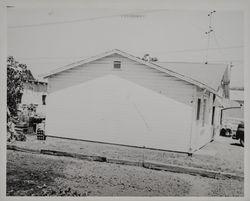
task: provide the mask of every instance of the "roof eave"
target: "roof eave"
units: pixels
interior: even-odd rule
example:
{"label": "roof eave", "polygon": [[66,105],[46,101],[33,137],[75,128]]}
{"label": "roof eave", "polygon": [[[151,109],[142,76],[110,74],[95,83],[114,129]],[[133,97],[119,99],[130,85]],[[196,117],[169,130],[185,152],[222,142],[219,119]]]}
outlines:
{"label": "roof eave", "polygon": [[78,61],[62,67],[56,69],[44,74],[39,75],[44,78],[42,79],[47,79],[51,76],[55,74],[59,73],[63,71],[68,70],[75,67],[79,65],[82,65],[98,59],[103,57],[111,55],[117,52],[116,48],[115,50],[114,48],[113,50],[99,54],[95,56],[90,57],[86,59]]}
{"label": "roof eave", "polygon": [[113,50],[106,52],[103,53],[80,61],[76,62],[70,64],[54,70],[48,73],[41,75],[44,79],[47,79],[55,74],[59,73],[63,71],[68,70],[77,66],[85,64],[104,57],[114,54],[119,54],[130,59],[158,70],[166,73],[170,75],[178,78],[187,82],[195,85],[201,88],[204,88],[220,97],[222,96],[217,92],[217,91],[206,85],[198,81],[183,75],[175,72],[171,70],[164,68],[161,66],[155,63],[147,62],[149,61],[144,61],[134,56],[122,51],[117,49],[113,49]]}

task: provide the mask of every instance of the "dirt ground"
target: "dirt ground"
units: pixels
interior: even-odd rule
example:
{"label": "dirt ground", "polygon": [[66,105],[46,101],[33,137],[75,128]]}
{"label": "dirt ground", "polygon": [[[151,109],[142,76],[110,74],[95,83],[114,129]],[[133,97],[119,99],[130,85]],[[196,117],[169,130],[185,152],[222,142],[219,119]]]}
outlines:
{"label": "dirt ground", "polygon": [[103,156],[108,158],[129,160],[134,161],[148,161],[193,167],[203,168],[218,171],[232,173],[243,176],[244,174],[244,147],[239,146],[239,142],[238,141],[227,138],[218,137],[214,142],[208,144],[200,150],[194,153],[192,157],[191,157],[186,154],[172,152],[152,150],[146,149],[112,145],[105,144],[71,140],[61,139],[48,137],[46,141],[40,141],[35,138],[37,137],[33,135],[29,135],[26,142],[22,142],[18,141],[11,143],[12,144],[21,147],[40,150],[41,149],[46,149],[70,152],[83,154],[90,155],[94,155]]}
{"label": "dirt ground", "polygon": [[243,196],[243,182],[235,180],[219,180],[190,175],[173,173],[162,171],[156,171],[143,168],[105,163],[84,161],[71,158],[36,154],[26,153],[7,150],[7,196]]}

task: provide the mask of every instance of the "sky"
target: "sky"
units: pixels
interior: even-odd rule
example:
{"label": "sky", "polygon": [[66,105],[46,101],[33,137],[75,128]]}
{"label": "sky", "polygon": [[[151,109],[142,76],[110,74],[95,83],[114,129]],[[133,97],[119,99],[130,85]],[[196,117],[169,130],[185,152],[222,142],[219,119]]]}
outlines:
{"label": "sky", "polygon": [[57,8],[9,8],[7,13],[8,21],[8,55],[13,55],[20,63],[26,63],[36,77],[51,70],[88,57],[113,49],[118,49],[142,58],[146,52],[162,61],[199,62],[220,63],[233,64],[232,71],[231,86],[243,86],[243,53],[244,43],[243,30],[244,24],[242,11],[235,11],[217,10],[212,16],[211,24],[213,31],[210,35],[210,39],[208,44],[208,35],[204,33],[209,30],[209,19],[208,14],[211,10],[193,10],[153,9],[141,10],[137,9],[79,8]]}

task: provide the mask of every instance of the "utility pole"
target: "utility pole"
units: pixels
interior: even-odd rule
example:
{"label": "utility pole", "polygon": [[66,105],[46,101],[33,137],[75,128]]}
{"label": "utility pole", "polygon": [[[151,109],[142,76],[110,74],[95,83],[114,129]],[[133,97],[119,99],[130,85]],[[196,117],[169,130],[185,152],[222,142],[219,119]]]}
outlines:
{"label": "utility pole", "polygon": [[209,22],[208,31],[205,32],[205,33],[207,36],[207,44],[206,59],[205,64],[209,63],[208,62],[207,59],[208,61],[208,53],[210,42],[210,35],[212,31],[213,33],[212,22],[212,15],[216,12],[215,10],[210,12],[209,12],[208,16],[209,18]]}

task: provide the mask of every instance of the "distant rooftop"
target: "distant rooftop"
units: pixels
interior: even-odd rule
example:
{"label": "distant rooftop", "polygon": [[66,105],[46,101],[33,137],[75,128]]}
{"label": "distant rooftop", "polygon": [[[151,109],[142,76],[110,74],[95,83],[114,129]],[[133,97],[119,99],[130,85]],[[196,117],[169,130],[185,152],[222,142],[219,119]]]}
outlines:
{"label": "distant rooftop", "polygon": [[240,101],[244,101],[244,91],[242,90],[230,90],[230,98],[231,100]]}
{"label": "distant rooftop", "polygon": [[244,87],[230,87],[230,90],[237,91],[244,91]]}

